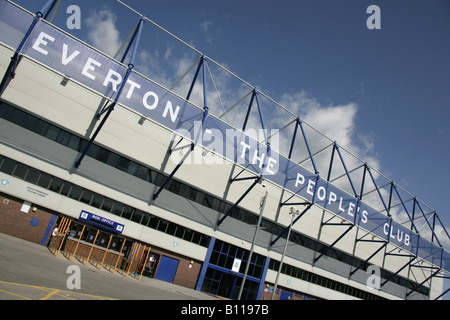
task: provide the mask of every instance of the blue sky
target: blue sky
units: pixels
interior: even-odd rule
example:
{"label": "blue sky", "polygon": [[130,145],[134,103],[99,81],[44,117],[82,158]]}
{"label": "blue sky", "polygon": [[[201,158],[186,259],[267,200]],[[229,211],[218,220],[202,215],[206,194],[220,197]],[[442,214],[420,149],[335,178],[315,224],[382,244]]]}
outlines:
{"label": "blue sky", "polygon": [[[362,157],[388,177],[437,211],[445,226],[450,226],[450,206],[447,196],[450,173],[450,41],[450,2],[445,0],[414,1],[314,0],[301,1],[283,0],[182,0],[123,0],[130,6],[219,63],[275,100],[298,112],[312,125],[323,131]],[[92,44],[111,51],[123,42],[136,24],[138,17],[112,0],[89,1],[81,0],[63,1],[53,22],[61,28]],[[172,44],[168,48],[164,41],[174,43],[172,39],[164,36],[147,23],[140,46],[143,53],[138,57],[142,70],[154,74],[155,80],[163,82],[174,77],[169,69],[151,66],[152,62],[167,60],[188,62],[194,55],[186,47]],[[70,4],[77,4],[81,10],[81,30],[67,30],[66,19],[70,16],[65,11]],[[381,11],[381,29],[369,30],[365,23],[370,16],[365,10],[372,4],[378,5]],[[39,9],[46,1],[17,0],[16,2],[33,12]],[[322,121],[329,117],[333,122]]]}

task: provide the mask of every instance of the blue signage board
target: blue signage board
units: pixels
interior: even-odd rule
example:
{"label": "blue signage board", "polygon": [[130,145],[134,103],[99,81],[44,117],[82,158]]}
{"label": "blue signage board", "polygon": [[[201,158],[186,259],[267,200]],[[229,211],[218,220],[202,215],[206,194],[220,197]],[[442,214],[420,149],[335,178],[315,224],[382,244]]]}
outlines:
{"label": "blue signage board", "polygon": [[[203,115],[203,110],[136,72],[132,72],[126,81],[118,101],[121,104],[173,131],[184,135],[194,133],[194,137],[200,136],[198,143],[231,161],[240,165],[285,189],[389,242],[445,269],[450,270],[450,254],[435,244],[430,242],[362,201],[320,178],[313,173],[274,151],[268,152],[267,147],[212,115],[207,117],[203,126],[199,125]],[[23,47],[22,53],[108,97],[114,97],[118,90],[127,71],[127,67],[108,57],[77,39],[52,26],[45,21],[39,20]],[[13,47],[17,46],[26,31],[23,21],[24,12],[10,3],[0,1],[0,41]],[[102,220],[96,220],[96,216],[86,212],[84,214],[92,223],[102,224]],[[113,229],[120,224],[111,221]],[[2,32],[4,27],[9,32]]]}
{"label": "blue signage board", "polygon": [[103,217],[83,210],[80,214],[79,219],[93,224],[102,228],[106,230],[111,231],[117,233],[122,233],[124,229],[124,225]]}

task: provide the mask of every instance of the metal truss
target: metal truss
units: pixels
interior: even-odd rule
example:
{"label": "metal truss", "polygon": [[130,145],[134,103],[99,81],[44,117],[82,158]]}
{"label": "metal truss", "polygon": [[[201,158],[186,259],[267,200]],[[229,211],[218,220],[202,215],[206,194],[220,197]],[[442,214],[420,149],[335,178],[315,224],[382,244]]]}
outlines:
{"label": "metal truss", "polygon": [[[198,77],[200,70],[203,70],[203,94],[204,104],[200,130],[198,130],[197,134],[194,138],[194,142],[191,142],[190,147],[183,157],[162,184],[157,191],[153,194],[152,199],[155,200],[159,197],[159,195],[175,174],[181,167],[184,162],[195,148],[198,143],[200,137],[203,133],[204,129],[204,125],[208,115],[207,91],[206,80],[206,61],[203,55],[199,61],[198,59],[198,66],[195,75],[188,92],[186,100],[190,99],[193,89]],[[175,147],[184,139],[182,137]],[[175,149],[173,148],[168,151],[171,152]]]}
{"label": "metal truss", "polygon": [[[188,92],[186,101],[190,98],[201,70],[203,74],[203,102],[202,129],[190,144],[190,148],[168,177],[152,197],[155,201],[161,192],[196,146],[205,121],[208,116],[210,107],[207,102],[206,74],[208,70],[218,96],[219,92],[207,62],[251,89],[227,109],[219,97],[223,112],[219,119],[226,118],[228,124],[232,125],[227,118],[244,100],[250,97],[250,102],[245,112],[244,122],[241,128],[245,131],[251,120],[251,112],[256,104],[257,118],[264,132],[264,144],[269,155],[271,150],[270,137],[266,132],[268,113],[271,109],[264,110],[259,98],[264,98],[276,107],[284,116],[276,115],[286,123],[277,123],[284,144],[289,147],[286,157],[295,164],[303,165],[310,160],[313,173],[319,182],[319,172],[327,172],[327,181],[335,185],[342,183],[344,178],[348,193],[355,197],[358,205],[371,195],[369,205],[377,206],[376,210],[386,215],[392,225],[394,210],[400,210],[405,220],[402,224],[410,226],[410,230],[418,235],[418,240],[425,235],[423,228],[431,230],[431,244],[442,252],[440,262],[433,262],[438,269],[430,277],[437,276],[441,269],[449,270],[449,252],[445,251],[436,231],[438,227],[444,229],[444,237],[450,241],[450,236],[436,212],[395,183],[361,160],[355,155],[339,146],[337,142],[327,137],[302,120],[294,113],[208,57],[146,17],[122,2],[116,1],[139,16],[139,20],[121,60],[122,64],[133,44],[134,44],[128,68],[118,91],[112,102],[104,105],[96,115],[97,119],[103,118],[80,156],[75,163],[75,168],[79,167],[89,148],[116,105],[128,76],[133,72],[133,65],[144,21],[147,21],[201,57],[188,69],[183,78],[197,65],[195,75]],[[13,77],[21,57],[20,53],[25,42],[39,19],[46,18],[57,0],[49,0],[40,12],[36,14],[32,23],[12,58],[0,85],[0,96]],[[317,182],[312,200],[304,200],[294,193],[286,200],[280,198],[279,207],[298,205],[305,206],[303,212],[287,227],[272,241],[272,245],[316,203]],[[230,179],[230,183],[246,180],[255,180],[218,222],[220,226],[236,207],[264,177],[261,171],[252,177],[246,178],[235,177]],[[385,240],[366,230],[374,239],[356,239],[354,243],[371,242],[382,244],[359,266],[350,272],[350,276],[360,269],[389,244],[396,245],[391,242],[388,235]],[[355,226],[356,213],[353,221],[349,220],[343,224],[332,223],[331,220],[321,222],[321,227],[328,226],[334,227],[343,226],[347,227],[327,249],[314,259],[315,263],[339,242]],[[295,144],[300,130],[306,151],[301,161],[294,161]],[[419,243],[409,255],[410,261],[394,274],[396,275],[418,258]],[[321,167],[316,160],[319,155],[322,156],[331,150],[329,166],[323,163]],[[339,176],[331,178],[336,157],[340,161],[341,169]],[[293,135],[282,135],[280,131],[291,129],[294,123]],[[323,139],[324,143],[319,144],[311,136]],[[350,161],[345,159],[342,150],[351,156]],[[181,79],[174,84],[172,91]],[[422,226],[418,225],[423,221]],[[312,140],[315,144],[311,145]]]}
{"label": "metal truss", "polygon": [[128,44],[120,62],[123,63],[132,45],[134,44],[131,56],[126,73],[120,85],[116,95],[113,101],[109,105],[107,101],[100,111],[95,115],[98,121],[104,113],[105,114],[102,119],[100,123],[91,137],[88,143],[77,160],[74,165],[75,168],[78,168],[95,139],[100,132],[113,110],[119,99],[130,74],[133,70],[134,66],[134,62],[138,46],[142,31],[143,25],[145,21],[145,17],[141,16],[137,25],[136,26],[131,39]]}

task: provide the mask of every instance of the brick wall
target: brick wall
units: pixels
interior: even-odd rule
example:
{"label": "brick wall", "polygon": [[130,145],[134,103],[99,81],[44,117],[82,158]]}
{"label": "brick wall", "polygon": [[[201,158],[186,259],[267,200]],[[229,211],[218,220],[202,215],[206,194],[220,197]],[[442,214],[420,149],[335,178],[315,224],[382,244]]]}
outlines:
{"label": "brick wall", "polygon": [[[28,213],[20,211],[24,202],[24,201],[20,199],[1,193],[0,194],[0,232],[40,244],[44,236],[53,214],[48,210],[32,203]],[[45,238],[45,245],[47,241]]]}

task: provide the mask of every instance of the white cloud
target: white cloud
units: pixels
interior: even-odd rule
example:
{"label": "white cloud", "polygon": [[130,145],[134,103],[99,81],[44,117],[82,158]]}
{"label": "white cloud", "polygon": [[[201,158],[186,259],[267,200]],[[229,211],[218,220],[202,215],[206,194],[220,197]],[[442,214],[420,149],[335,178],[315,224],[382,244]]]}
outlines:
{"label": "white cloud", "polygon": [[213,24],[212,22],[208,21],[203,21],[201,24],[202,29],[206,32],[209,30],[209,26],[210,28]]}
{"label": "white cloud", "polygon": [[120,39],[120,33],[116,26],[117,17],[110,9],[106,8],[99,11],[92,11],[91,15],[86,19],[86,25],[89,27],[88,38],[92,45],[102,51],[111,56],[114,56],[122,44],[122,42]]}

